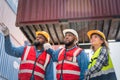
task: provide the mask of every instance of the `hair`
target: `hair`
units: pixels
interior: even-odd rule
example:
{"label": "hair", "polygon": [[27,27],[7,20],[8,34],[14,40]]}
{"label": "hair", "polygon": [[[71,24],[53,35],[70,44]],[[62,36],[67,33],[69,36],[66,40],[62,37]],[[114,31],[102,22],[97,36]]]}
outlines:
{"label": "hair", "polygon": [[[102,46],[106,48],[108,51],[109,48],[108,43],[101,35],[94,33],[94,34],[98,35],[103,42],[101,45]],[[89,47],[94,50],[94,46]],[[93,35],[92,33],[91,37]]]}

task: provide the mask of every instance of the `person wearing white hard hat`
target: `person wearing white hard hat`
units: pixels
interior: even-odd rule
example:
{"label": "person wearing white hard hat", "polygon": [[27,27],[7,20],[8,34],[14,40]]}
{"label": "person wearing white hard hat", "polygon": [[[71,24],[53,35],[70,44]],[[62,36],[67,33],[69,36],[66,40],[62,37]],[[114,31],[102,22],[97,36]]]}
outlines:
{"label": "person wearing white hard hat", "polygon": [[[87,68],[89,63],[87,55],[84,51],[84,50],[80,48],[76,45],[78,41],[78,36],[77,32],[73,29],[66,29],[64,30],[63,31],[64,37],[64,41],[65,47],[57,50],[55,52],[51,49],[50,48],[46,51],[50,51],[47,53],[51,54],[54,61],[57,62],[56,68],[57,72],[57,80],[84,80],[84,74]],[[45,46],[47,46],[46,44]],[[52,53],[49,53],[50,52]]]}
{"label": "person wearing white hard hat", "polygon": [[116,77],[114,69],[111,58],[109,52],[109,50],[105,35],[104,34],[104,33],[98,30],[89,30],[87,34],[90,40],[92,51],[93,49],[94,54],[92,56],[91,60],[89,64],[88,69],[85,73],[85,80],[117,80]]}
{"label": "person wearing white hard hat", "polygon": [[21,60],[18,76],[18,80],[54,80],[53,73],[53,62],[50,55],[48,54],[47,53],[44,48],[43,46],[44,44],[49,42],[50,41],[50,37],[48,33],[44,31],[37,31],[36,34],[36,39],[34,43],[34,45],[30,46],[29,46],[13,47],[11,42],[10,40],[9,31],[7,27],[3,27],[5,28],[2,28],[2,31],[5,37],[5,51],[10,55],[16,57],[20,57],[21,59]]}

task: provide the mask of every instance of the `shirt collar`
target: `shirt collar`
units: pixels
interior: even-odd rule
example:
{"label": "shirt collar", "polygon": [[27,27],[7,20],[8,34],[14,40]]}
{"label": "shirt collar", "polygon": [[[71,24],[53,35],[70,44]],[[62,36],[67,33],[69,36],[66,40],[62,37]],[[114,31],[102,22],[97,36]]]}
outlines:
{"label": "shirt collar", "polygon": [[77,45],[73,46],[72,48],[68,49],[65,49],[68,51],[73,49],[77,47]]}
{"label": "shirt collar", "polygon": [[40,52],[44,51],[44,48],[40,49],[42,50],[37,50],[36,46],[34,46],[36,51]]}

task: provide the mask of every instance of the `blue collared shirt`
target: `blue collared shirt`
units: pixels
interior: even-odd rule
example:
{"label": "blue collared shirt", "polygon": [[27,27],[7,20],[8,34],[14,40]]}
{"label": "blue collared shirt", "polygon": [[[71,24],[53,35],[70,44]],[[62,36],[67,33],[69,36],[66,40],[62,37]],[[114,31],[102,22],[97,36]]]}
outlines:
{"label": "blue collared shirt", "polygon": [[[5,38],[5,50],[7,53],[8,54],[12,56],[19,57],[21,57],[23,53],[25,46],[15,47],[13,46],[10,40],[10,38],[11,37],[7,36]],[[45,72],[45,80],[54,80],[53,73],[53,62],[51,58],[50,61],[50,62],[47,66]],[[41,54],[43,50],[36,50],[36,57],[37,57]],[[33,75],[35,74],[32,74],[32,79],[30,80],[34,80],[34,76]]]}

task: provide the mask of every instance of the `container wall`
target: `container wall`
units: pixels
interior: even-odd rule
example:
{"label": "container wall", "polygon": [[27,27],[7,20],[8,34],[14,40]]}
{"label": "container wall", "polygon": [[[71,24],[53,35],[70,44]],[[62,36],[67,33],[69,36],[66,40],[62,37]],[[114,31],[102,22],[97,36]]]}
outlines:
{"label": "container wall", "polygon": [[120,16],[120,7],[119,9],[120,0],[19,0],[18,10],[17,19],[17,23],[18,25],[24,23],[35,23],[52,22],[64,20],[72,20],[89,19],[94,19],[107,18],[116,17]]}

